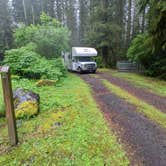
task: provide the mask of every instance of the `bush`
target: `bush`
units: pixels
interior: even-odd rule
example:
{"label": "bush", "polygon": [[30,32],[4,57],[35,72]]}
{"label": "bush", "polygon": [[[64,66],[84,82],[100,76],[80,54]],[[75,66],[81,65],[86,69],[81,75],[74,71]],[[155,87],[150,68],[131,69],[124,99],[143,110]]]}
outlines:
{"label": "bush", "polygon": [[127,55],[130,60],[132,61],[141,63],[145,68],[145,74],[150,75],[148,76],[153,76],[165,79],[166,75],[166,55],[165,57],[166,51],[163,49],[162,49],[155,51],[155,48],[153,48],[153,42],[152,38],[149,34],[145,33],[145,34],[138,35],[132,42],[130,47],[129,47]]}
{"label": "bush", "polygon": [[21,47],[26,45],[31,42],[35,43],[36,45],[36,50],[40,55],[44,56],[49,59],[58,57],[60,56],[62,51],[65,50],[67,50],[69,47],[69,38],[70,34],[67,28],[62,26],[57,20],[50,17],[43,13],[40,18],[41,18],[41,24],[39,25],[32,25],[28,26],[22,25],[17,29],[16,30],[14,35],[15,41],[15,43],[17,47]]}
{"label": "bush", "polygon": [[102,56],[98,55],[97,57],[94,57],[95,62],[96,61],[98,68],[104,68],[105,66],[102,59]]}
{"label": "bush", "polygon": [[13,74],[16,74],[23,77],[27,78],[40,79],[40,78],[47,79],[59,80],[65,73],[66,71],[62,63],[60,58],[49,60],[45,59],[47,58],[42,57],[37,53],[35,51],[36,47],[35,44],[31,43],[27,45],[27,46],[16,49],[11,49],[13,50],[6,51],[4,62],[5,65],[9,65]]}
{"label": "bush", "polygon": [[145,67],[148,66],[149,66],[150,58],[152,54],[152,48],[150,47],[150,43],[148,41],[148,34],[142,34],[140,35],[139,35],[135,38],[133,40],[131,44],[131,45],[128,50],[127,55],[130,60],[138,62],[142,62]]}

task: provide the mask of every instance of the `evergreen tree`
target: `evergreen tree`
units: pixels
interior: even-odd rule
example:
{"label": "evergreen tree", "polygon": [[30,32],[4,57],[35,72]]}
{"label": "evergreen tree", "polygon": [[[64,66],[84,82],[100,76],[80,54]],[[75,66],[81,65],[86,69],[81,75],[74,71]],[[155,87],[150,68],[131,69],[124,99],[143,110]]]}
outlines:
{"label": "evergreen tree", "polygon": [[127,21],[127,32],[126,36],[127,34],[126,39],[126,47],[128,47],[129,43],[130,45],[131,35],[131,15],[132,1],[130,0],[128,0],[128,8]]}
{"label": "evergreen tree", "polygon": [[[120,24],[119,26],[116,19],[117,17],[116,13],[114,16],[113,12],[114,14],[116,6],[116,3],[111,3],[115,1],[111,1],[105,0],[103,1],[97,1],[93,0],[91,3],[91,9],[92,9],[90,17],[91,17],[90,21],[92,25],[91,26],[89,36],[90,43],[95,47],[97,47],[99,51],[102,56],[103,61],[105,66],[115,66],[118,57],[116,56],[119,55],[121,50],[119,50],[119,48],[121,41],[121,37],[119,34],[121,33],[121,29]],[[92,6],[93,4],[93,8]]]}
{"label": "evergreen tree", "polygon": [[89,24],[89,1],[87,0],[83,0],[85,1],[80,0],[79,5],[80,9],[79,10],[79,40],[81,45],[87,44],[86,43],[87,33],[89,26],[90,22]]}
{"label": "evergreen tree", "polygon": [[1,0],[0,3],[0,59],[2,59],[3,54],[5,50],[10,48],[12,45],[12,37],[11,20],[10,13],[9,9],[8,2],[7,0]]}
{"label": "evergreen tree", "polygon": [[69,0],[66,4],[66,22],[68,27],[71,32],[71,45],[76,46],[78,46],[79,45],[78,40],[79,40],[78,33],[78,29],[77,14],[77,5],[76,7],[77,1],[75,0]]}
{"label": "evergreen tree", "polygon": [[[166,21],[165,23],[166,17],[166,2],[162,0],[140,0],[140,11],[144,13],[144,11],[148,10],[147,17],[147,22],[149,22],[147,29],[145,34],[139,35],[134,39],[128,51],[128,55],[131,59],[136,60],[142,63],[146,69],[148,75],[154,76],[158,76],[162,78],[166,79],[166,27]],[[144,49],[139,49],[142,48]]]}

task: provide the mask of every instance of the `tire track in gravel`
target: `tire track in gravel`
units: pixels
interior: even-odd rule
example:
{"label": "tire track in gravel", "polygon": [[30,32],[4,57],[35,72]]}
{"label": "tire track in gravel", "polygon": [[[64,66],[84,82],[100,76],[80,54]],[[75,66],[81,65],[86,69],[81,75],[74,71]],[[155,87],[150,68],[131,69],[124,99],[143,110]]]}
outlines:
{"label": "tire track in gravel", "polygon": [[107,80],[113,84],[118,86],[123,89],[127,91],[131,94],[142,100],[158,109],[162,112],[166,113],[166,97],[160,96],[151,92],[148,91],[148,90],[141,88],[137,87],[133,85],[129,82],[123,79],[124,78],[119,78],[111,75],[110,73],[106,72],[101,72],[97,74],[102,78],[103,78]]}
{"label": "tire track in gravel", "polygon": [[148,119],[141,114],[137,112],[135,106],[128,103],[124,100],[113,94],[104,86],[99,78],[90,77],[89,75],[81,75],[80,77],[87,83],[90,85],[93,91],[93,95],[100,108],[111,127],[116,134],[124,145],[131,161],[132,166],[136,164],[140,165],[151,166],[166,166],[166,130],[158,126],[153,122]]}

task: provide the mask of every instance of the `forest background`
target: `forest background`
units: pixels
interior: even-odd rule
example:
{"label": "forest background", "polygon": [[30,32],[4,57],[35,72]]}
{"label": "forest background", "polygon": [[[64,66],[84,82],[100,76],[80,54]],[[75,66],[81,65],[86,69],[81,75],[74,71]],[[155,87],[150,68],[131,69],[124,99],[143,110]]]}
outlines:
{"label": "forest background", "polygon": [[[130,60],[142,64],[145,68],[145,74],[166,79],[166,1],[162,0],[0,0],[0,56],[2,60],[4,58],[7,50],[24,46],[31,41],[36,42],[38,53],[48,59],[57,58],[62,50],[68,50],[73,46],[89,46],[97,48],[99,52],[99,56],[98,61],[101,67],[115,67],[118,60]],[[51,21],[52,27],[56,27],[56,31],[52,32],[49,36],[43,28],[48,29],[49,24]],[[33,33],[30,39],[28,35]],[[38,30],[43,33],[37,33]],[[52,39],[48,39],[51,35]],[[29,31],[26,35],[25,32]],[[40,43],[36,41],[41,41]]]}

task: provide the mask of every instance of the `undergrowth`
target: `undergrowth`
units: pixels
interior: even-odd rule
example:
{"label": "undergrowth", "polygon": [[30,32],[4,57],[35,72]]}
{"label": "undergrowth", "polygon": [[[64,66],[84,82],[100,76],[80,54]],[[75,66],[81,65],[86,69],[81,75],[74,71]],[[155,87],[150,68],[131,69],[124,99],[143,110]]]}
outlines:
{"label": "undergrowth", "polygon": [[[108,165],[121,166],[129,165],[129,161],[124,151],[118,142],[117,139],[110,130],[105,121],[101,113],[97,107],[91,95],[89,87],[79,78],[70,73],[68,77],[63,79],[55,86],[35,87],[35,81],[14,79],[13,84],[14,87],[21,87],[30,89],[40,94],[41,98],[41,104],[40,113],[38,116],[28,120],[18,120],[17,123],[20,144],[16,147],[11,149],[8,153],[3,152],[0,156],[0,165],[46,165],[67,166],[74,165],[78,166],[83,165],[94,165],[99,166]],[[0,128],[1,138],[7,138],[7,131],[2,131],[2,133]],[[0,147],[0,151],[4,144],[1,140]]]}

